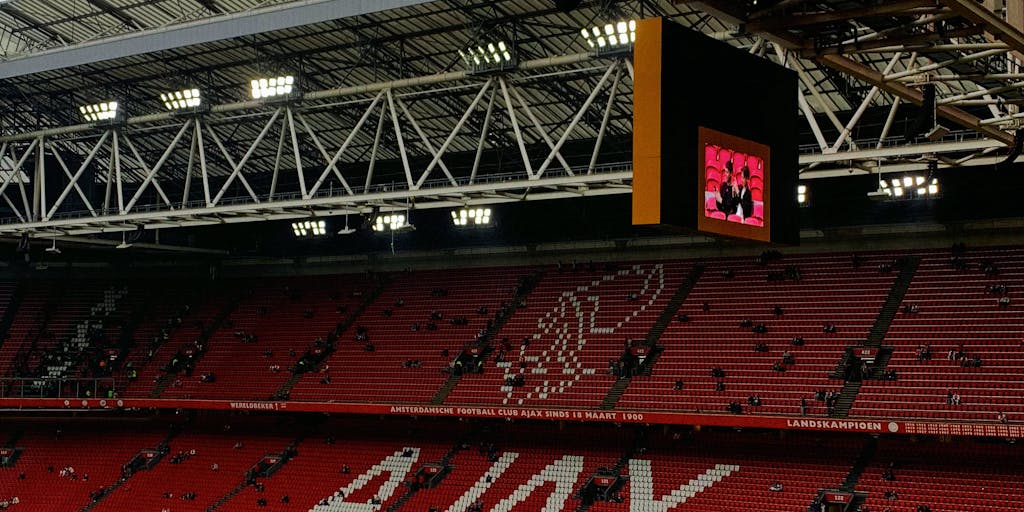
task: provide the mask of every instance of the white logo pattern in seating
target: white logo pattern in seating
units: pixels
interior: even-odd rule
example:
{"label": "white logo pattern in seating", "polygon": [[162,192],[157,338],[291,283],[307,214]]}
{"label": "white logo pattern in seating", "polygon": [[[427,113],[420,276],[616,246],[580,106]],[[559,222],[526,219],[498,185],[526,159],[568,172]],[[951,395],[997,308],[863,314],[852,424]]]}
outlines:
{"label": "white logo pattern in seating", "polygon": [[[532,391],[527,392],[525,398],[536,398],[543,400],[563,393],[574,385],[582,375],[595,374],[605,368],[585,368],[579,357],[587,342],[587,334],[612,334],[655,303],[665,288],[665,273],[662,263],[650,266],[638,265],[603,276],[587,285],[582,285],[562,292],[551,311],[538,318],[536,331],[531,342],[531,348],[546,338],[549,342],[539,356],[526,356],[529,347],[520,346],[520,360],[529,363],[524,373],[530,375],[551,375],[548,379],[532,386]],[[632,302],[636,307],[619,320],[600,318],[601,297],[599,288],[603,284],[612,282],[617,278],[631,275],[644,276],[641,288],[637,293],[637,300]],[[513,386],[502,386],[501,390],[507,394],[502,403],[507,405],[517,391]],[[504,378],[512,377],[521,371],[518,365],[505,365]],[[525,399],[520,397],[517,402],[521,406]],[[613,293],[627,293],[620,289]]]}

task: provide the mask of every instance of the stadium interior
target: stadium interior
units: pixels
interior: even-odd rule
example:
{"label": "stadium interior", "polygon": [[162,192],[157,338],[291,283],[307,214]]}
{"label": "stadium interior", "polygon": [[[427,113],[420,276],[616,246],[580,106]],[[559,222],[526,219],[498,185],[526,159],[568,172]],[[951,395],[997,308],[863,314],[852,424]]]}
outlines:
{"label": "stadium interior", "polygon": [[[1024,1],[992,0],[0,0],[0,511],[614,512],[1013,512],[1024,504],[1024,138]],[[723,133],[718,142],[696,138],[697,127]]]}

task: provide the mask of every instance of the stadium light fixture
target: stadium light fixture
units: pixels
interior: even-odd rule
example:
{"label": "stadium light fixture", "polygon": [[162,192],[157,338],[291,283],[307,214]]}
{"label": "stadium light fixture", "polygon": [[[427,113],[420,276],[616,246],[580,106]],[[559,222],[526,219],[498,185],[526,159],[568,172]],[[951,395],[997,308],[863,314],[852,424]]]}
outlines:
{"label": "stadium light fixture", "polygon": [[80,106],[79,110],[84,120],[90,122],[111,121],[117,119],[119,112],[119,106],[117,101],[109,101],[96,104]]}
{"label": "stadium light fixture", "polygon": [[806,206],[808,198],[807,189],[806,185],[800,184],[797,188],[797,201],[800,206]]}
{"label": "stadium light fixture", "polygon": [[190,88],[177,91],[164,93],[159,96],[161,100],[168,111],[179,111],[189,109],[196,109],[202,105],[201,93],[199,89],[194,88]]}
{"label": "stadium light fixture", "polygon": [[620,21],[608,23],[602,26],[595,26],[581,29],[581,34],[588,47],[600,54],[611,52],[625,51],[631,50],[636,38],[636,20],[620,20]]}
{"label": "stadium light fixture", "polygon": [[490,225],[492,217],[492,210],[489,208],[477,208],[475,209],[464,209],[451,211],[453,225],[460,227],[475,226],[481,227]]}
{"label": "stadium light fixture", "polygon": [[394,232],[414,227],[406,221],[408,220],[405,214],[391,214],[377,217],[371,228],[376,232]]}
{"label": "stadium light fixture", "polygon": [[472,46],[457,52],[471,73],[483,73],[511,69],[516,66],[516,54],[511,44],[503,40],[497,40]]}
{"label": "stadium light fixture", "polygon": [[326,223],[323,219],[318,221],[310,221],[296,222],[292,223],[293,234],[298,238],[309,237],[318,237],[327,235]]}
{"label": "stadium light fixture", "polygon": [[297,91],[296,80],[293,75],[285,75],[275,77],[254,79],[250,81],[251,98],[256,99],[285,98],[292,96]]}
{"label": "stadium light fixture", "polygon": [[868,194],[872,199],[887,200],[904,200],[936,198],[940,191],[939,183],[937,178],[920,175],[906,175],[898,178],[887,179],[880,179],[878,190]]}

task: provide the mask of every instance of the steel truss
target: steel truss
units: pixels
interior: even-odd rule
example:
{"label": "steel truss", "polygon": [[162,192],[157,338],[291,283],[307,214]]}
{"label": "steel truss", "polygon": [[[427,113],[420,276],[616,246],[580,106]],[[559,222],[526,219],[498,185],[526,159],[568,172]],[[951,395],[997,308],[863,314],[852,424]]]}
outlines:
{"label": "steel truss", "polygon": [[[75,125],[0,137],[0,207],[9,207],[8,217],[0,219],[0,235],[24,233],[41,237],[287,219],[514,202],[631,193],[632,170],[628,153],[604,151],[609,137],[628,138],[631,132],[632,65],[628,57],[601,60],[585,53],[524,61],[514,71],[481,76],[459,71],[305,93],[300,103],[247,101],[213,106],[206,112],[185,115],[164,113],[133,117],[113,126]],[[859,105],[846,115],[819,87],[802,49],[773,37],[755,37],[749,51],[770,56],[799,73],[799,107],[816,143],[801,154],[801,179],[927,169],[923,156],[938,160],[940,167],[987,165],[999,160],[1009,134],[994,125],[1022,117],[995,109],[1000,94],[1024,88],[1024,73],[991,74],[983,78],[1009,80],[1009,86],[977,87],[938,100],[954,121],[967,119],[955,106],[987,101],[993,118],[973,121],[939,141],[907,143],[889,134],[900,101],[917,101],[902,82],[926,74],[936,81],[942,68],[1009,52],[1005,43],[946,43],[939,49],[963,52],[961,57],[930,63],[917,50],[905,46],[894,49]],[[887,121],[876,137],[854,138],[863,114],[887,95],[892,98]],[[573,104],[543,91],[555,81],[572,82]],[[514,166],[496,163],[498,153],[515,155]],[[249,141],[234,137],[237,132],[251,133]],[[832,127],[818,124],[823,116]]]}
{"label": "steel truss", "polygon": [[[611,161],[600,151],[613,117],[627,123],[631,109],[631,66],[623,59],[599,60],[580,54],[524,62],[515,73],[478,76],[457,72],[308,93],[301,102],[246,102],[214,106],[207,113],[182,116],[168,113],[130,118],[115,126],[76,125],[0,138],[0,154],[10,167],[0,179],[0,197],[12,215],[0,222],[0,234],[27,233],[43,236],[164,228],[429,208],[458,207],[518,201],[629,193],[632,174],[629,162]],[[560,126],[542,122],[538,111],[552,106],[528,102],[521,90],[553,77],[568,75],[588,84],[587,97]],[[457,89],[472,96],[461,115],[429,119],[416,113],[420,102],[444,101],[440,93]],[[510,169],[488,165],[488,153],[500,148],[503,135],[493,128],[498,124],[511,126],[512,144],[522,163]],[[341,104],[362,111],[351,123],[329,134],[322,130],[323,109]],[[241,123],[260,126],[257,138],[243,144],[226,144],[227,136]],[[378,175],[384,155],[396,155],[390,165],[399,167],[400,177]],[[472,146],[472,162],[452,169],[445,158],[466,160],[460,153]],[[582,152],[577,141],[585,140],[589,150]],[[571,154],[564,150],[569,142],[575,144]],[[311,116],[321,116],[320,122],[309,122]],[[60,180],[59,194],[51,183]]]}

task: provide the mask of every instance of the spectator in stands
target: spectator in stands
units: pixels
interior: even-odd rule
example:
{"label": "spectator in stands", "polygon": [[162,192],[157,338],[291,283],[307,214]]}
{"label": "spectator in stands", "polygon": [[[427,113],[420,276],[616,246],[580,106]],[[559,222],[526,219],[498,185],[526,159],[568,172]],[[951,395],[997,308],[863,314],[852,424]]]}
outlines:
{"label": "spectator in stands", "polygon": [[791,353],[787,350],[783,352],[782,357],[782,362],[785,364],[789,365],[794,364],[794,359]]}
{"label": "spectator in stands", "polygon": [[896,480],[894,472],[892,468],[887,468],[889,469],[884,470],[881,476],[884,481],[892,482]]}
{"label": "spectator in stands", "polygon": [[806,343],[803,337],[795,337],[791,340],[791,344],[794,346],[802,346]]}
{"label": "spectator in stands", "polygon": [[927,361],[931,359],[931,351],[930,344],[926,344],[918,346],[916,353],[918,361]]}
{"label": "spectator in stands", "polygon": [[832,323],[828,323],[830,324],[825,324],[823,327],[823,332],[828,334],[832,334],[836,333],[836,325]]}
{"label": "spectator in stands", "polygon": [[703,302],[702,305],[702,311],[705,312],[709,312],[711,308],[710,304],[707,302]]}
{"label": "spectator in stands", "polygon": [[742,414],[742,406],[738,401],[733,401],[728,404],[727,408],[728,412],[735,414]]}
{"label": "spectator in stands", "polygon": [[261,497],[256,500],[257,507],[258,506],[263,507],[267,506],[267,501],[265,497]]}
{"label": "spectator in stands", "polygon": [[750,328],[754,325],[752,320],[748,318],[747,318],[740,320],[739,326],[742,328]]}
{"label": "spectator in stands", "polygon": [[776,372],[785,372],[786,370],[785,366],[779,361],[776,361],[772,366],[772,370]]}
{"label": "spectator in stands", "polygon": [[378,505],[382,504],[382,501],[380,497],[376,495],[375,495],[371,498],[370,503],[374,505]]}
{"label": "spectator in stands", "polygon": [[773,309],[773,315],[776,316],[783,316],[784,313],[782,308],[780,306],[776,305],[775,305]]}
{"label": "spectator in stands", "polygon": [[760,334],[765,334],[768,330],[767,325],[763,323],[759,323],[752,328],[753,332]]}
{"label": "spectator in stands", "polygon": [[761,406],[761,398],[757,395],[752,395],[748,397],[748,405],[755,407]]}
{"label": "spectator in stands", "polygon": [[897,373],[895,369],[888,369],[884,372],[883,377],[883,379],[886,380],[890,381],[894,381],[898,380],[898,378]]}
{"label": "spectator in stands", "polygon": [[922,504],[917,506],[917,512],[931,512],[930,506]]}
{"label": "spectator in stands", "polygon": [[773,492],[782,492],[783,490],[783,485],[781,482],[775,481],[777,482],[772,482],[769,486],[769,490]]}
{"label": "spectator in stands", "polygon": [[883,496],[885,499],[890,501],[894,501],[898,500],[898,494],[896,491],[890,490],[885,490]]}
{"label": "spectator in stands", "polygon": [[683,313],[679,313],[676,318],[677,318],[677,321],[682,322],[689,322],[690,318],[687,314]]}
{"label": "spectator in stands", "polygon": [[725,390],[725,385],[723,381],[717,381],[715,387],[715,391],[718,392],[724,392]]}
{"label": "spectator in stands", "polygon": [[800,401],[800,414],[801,416],[805,416],[807,412],[807,405],[806,398],[801,398]]}
{"label": "spectator in stands", "polygon": [[682,390],[684,385],[683,381],[681,379],[677,379],[674,384],[673,389],[677,391]]}
{"label": "spectator in stands", "polygon": [[725,373],[723,369],[719,367],[714,367],[711,371],[711,376],[714,378],[723,378],[725,377]]}
{"label": "spectator in stands", "polygon": [[766,342],[759,342],[757,343],[756,343],[754,348],[755,352],[758,352],[765,353],[769,351],[769,348]]}
{"label": "spectator in stands", "polygon": [[219,466],[216,462],[211,465],[211,471],[217,471],[219,470]]}
{"label": "spectator in stands", "polygon": [[1010,305],[1011,301],[1009,297],[1008,296],[1004,296],[1000,298],[999,298],[997,304],[1001,307],[1007,307]]}
{"label": "spectator in stands", "polygon": [[1002,424],[1008,424],[1008,417],[1004,412],[1000,411],[998,412],[997,413],[997,421]]}

